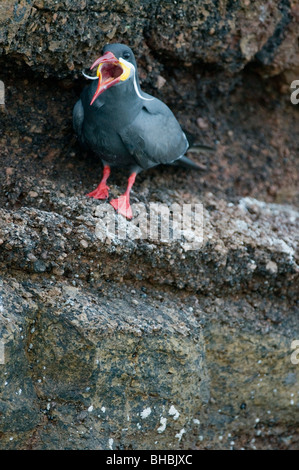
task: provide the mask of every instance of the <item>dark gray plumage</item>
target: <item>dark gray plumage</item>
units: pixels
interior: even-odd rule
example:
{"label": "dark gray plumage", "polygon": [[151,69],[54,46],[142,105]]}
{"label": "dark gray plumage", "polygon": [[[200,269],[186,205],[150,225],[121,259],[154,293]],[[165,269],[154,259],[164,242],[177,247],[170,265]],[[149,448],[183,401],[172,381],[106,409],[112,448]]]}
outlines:
{"label": "dark gray plumage", "polygon": [[[140,171],[162,164],[170,164],[183,157],[183,164],[192,167],[197,166],[184,155],[189,145],[187,139],[178,122],[169,108],[161,101],[144,92],[140,88],[137,67],[134,55],[128,46],[120,44],[106,45],[103,51],[103,56],[94,63],[99,63],[99,79],[93,81],[90,86],[84,89],[79,100],[76,104],[73,111],[73,126],[81,144],[86,148],[90,149],[100,157],[104,166],[104,177],[97,189],[88,195],[100,199],[108,197],[108,189],[106,182],[110,172],[110,167],[124,167],[128,169],[131,175],[126,193],[121,197],[110,202],[117,211],[131,219],[131,211],[129,203],[129,193],[136,176]],[[115,77],[116,83],[111,86],[114,75],[122,73],[121,77]],[[125,72],[130,74],[125,80]]]}

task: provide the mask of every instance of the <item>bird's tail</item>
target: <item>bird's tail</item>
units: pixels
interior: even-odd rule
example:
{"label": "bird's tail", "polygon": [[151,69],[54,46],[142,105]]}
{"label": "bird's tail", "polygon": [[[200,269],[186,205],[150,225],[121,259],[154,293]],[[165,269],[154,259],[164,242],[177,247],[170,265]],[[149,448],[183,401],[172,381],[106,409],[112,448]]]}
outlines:
{"label": "bird's tail", "polygon": [[205,170],[206,168],[205,166],[200,164],[196,163],[184,155],[172,163],[172,165],[180,166],[186,168],[200,170]]}

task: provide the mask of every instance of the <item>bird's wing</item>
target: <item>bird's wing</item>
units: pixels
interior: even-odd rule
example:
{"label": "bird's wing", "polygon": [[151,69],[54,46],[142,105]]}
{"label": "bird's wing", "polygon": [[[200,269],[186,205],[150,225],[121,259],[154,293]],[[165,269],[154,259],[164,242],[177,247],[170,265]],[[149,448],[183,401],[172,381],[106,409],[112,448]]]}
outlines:
{"label": "bird's wing", "polygon": [[84,110],[83,105],[81,99],[79,99],[75,105],[73,111],[73,126],[74,130],[78,137],[81,145],[85,148],[86,145],[84,141],[83,128],[84,114]]}
{"label": "bird's wing", "polygon": [[84,110],[83,105],[81,99],[79,99],[76,103],[73,110],[73,127],[77,135],[80,135],[82,132],[82,127],[84,119]]}
{"label": "bird's wing", "polygon": [[140,166],[145,169],[160,164],[168,164],[180,158],[186,151],[188,147],[188,142],[177,120],[169,108],[162,102],[156,98],[145,103],[140,112],[132,123],[122,128],[119,133],[125,146]]}

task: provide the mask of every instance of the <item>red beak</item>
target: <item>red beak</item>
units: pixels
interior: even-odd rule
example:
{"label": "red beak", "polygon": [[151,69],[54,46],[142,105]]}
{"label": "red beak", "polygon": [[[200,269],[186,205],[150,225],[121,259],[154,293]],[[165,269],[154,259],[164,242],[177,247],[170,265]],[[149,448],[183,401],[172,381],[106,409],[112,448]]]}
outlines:
{"label": "red beak", "polygon": [[98,66],[97,74],[99,78],[98,85],[97,89],[91,101],[90,105],[92,105],[99,95],[120,81],[120,77],[123,73],[123,69],[120,63],[111,51],[107,51],[104,55],[97,59],[90,68],[91,70],[95,67]]}

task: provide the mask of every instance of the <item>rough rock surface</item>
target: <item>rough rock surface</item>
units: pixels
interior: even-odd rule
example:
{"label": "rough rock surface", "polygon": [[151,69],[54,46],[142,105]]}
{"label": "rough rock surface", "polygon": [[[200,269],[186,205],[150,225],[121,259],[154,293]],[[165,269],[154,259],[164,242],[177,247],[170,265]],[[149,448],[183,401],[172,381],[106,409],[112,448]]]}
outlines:
{"label": "rough rock surface", "polygon": [[[262,294],[271,291],[296,297],[295,285],[298,280],[298,268],[296,254],[298,222],[299,214],[293,208],[262,203],[250,198],[241,199],[237,206],[223,201],[208,200],[209,204],[215,204],[214,212],[203,211],[204,222],[203,241],[199,230],[182,231],[182,240],[158,241],[157,232],[152,240],[150,230],[145,231],[142,240],[138,231],[133,231],[135,224],[126,221],[114,213],[107,204],[109,211],[107,215],[101,209],[104,204],[99,205],[90,200],[84,201],[78,198],[52,197],[50,193],[49,204],[52,208],[51,213],[37,208],[24,208],[11,212],[1,208],[0,228],[1,248],[0,263],[10,270],[20,269],[29,273],[56,273],[93,282],[100,278],[119,280],[127,279],[145,281],[173,286],[207,294],[221,295],[224,288],[232,293],[248,289],[257,290]],[[170,225],[162,213],[161,226]],[[114,234],[109,230],[118,220],[119,224]],[[153,221],[153,211],[147,214]]]}
{"label": "rough rock surface", "polygon": [[[183,310],[177,309],[177,305],[152,305],[145,299],[131,301],[113,297],[114,287],[109,288],[110,299],[99,294],[99,289],[87,289],[45,279],[41,284],[38,279],[32,278],[30,282],[12,283],[5,281],[1,284],[2,318],[2,337],[5,342],[7,368],[3,368],[1,379],[4,385],[1,395],[1,429],[5,436],[1,444],[20,447],[72,449],[81,448],[97,449],[114,448],[175,448],[184,434],[191,434],[195,426],[194,422],[203,403],[208,401],[208,393],[204,357],[204,345],[199,324]],[[182,388],[181,384],[186,381],[189,386]]]}
{"label": "rough rock surface", "polygon": [[[34,185],[18,210],[1,209],[0,225],[1,307],[1,336],[5,346],[6,361],[1,370],[1,416],[2,448],[65,449],[147,449],[272,447],[291,448],[296,445],[298,394],[298,367],[291,362],[291,342],[299,335],[296,305],[298,281],[298,260],[296,252],[299,214],[293,207],[261,202],[252,198],[242,198],[236,205],[206,194],[204,202],[204,235],[198,250],[183,250],[186,240],[165,242],[149,238],[120,240],[116,237],[102,238],[103,219],[99,218],[100,208],[108,204],[55,193],[45,181],[41,187]],[[118,219],[114,212],[108,212],[109,218]],[[51,212],[42,209],[46,203]]]}
{"label": "rough rock surface", "polygon": [[200,62],[215,65],[231,72],[237,72],[250,62],[257,61],[260,69],[267,68],[267,74],[276,74],[299,66],[298,33],[298,3],[292,0],[246,0],[234,1],[228,0],[199,2],[195,0],[179,0],[172,2],[161,0],[147,1],[111,0],[58,0],[3,0],[0,6],[0,53],[20,59],[36,70],[43,71],[47,74],[57,73],[62,76],[79,71],[90,63],[99,53],[104,43],[124,41],[133,46],[138,57],[146,55],[148,67],[159,69],[161,59],[152,59],[151,66],[148,61],[150,51],[156,57],[162,54],[172,61],[189,63]]}
{"label": "rough rock surface", "polygon": [[[298,449],[298,356],[292,341],[299,340],[298,313],[298,107],[291,104],[285,85],[296,69],[297,4],[287,1],[200,2],[196,17],[193,2],[141,2],[25,1],[1,1],[1,78],[5,85],[6,112],[0,107],[1,190],[0,205],[0,449]],[[123,40],[135,46],[144,87],[169,104],[186,130],[192,132],[199,142],[210,145],[214,150],[189,153],[203,167],[200,173],[162,167],[138,175],[132,194],[133,206],[157,213],[158,203],[167,210],[183,203],[202,209],[203,231],[194,222],[175,239],[151,233],[133,222],[127,223],[116,215],[108,203],[90,200],[83,196],[96,186],[102,168],[94,156],[82,154],[73,137],[70,114],[85,80],[71,80],[107,41]],[[125,184],[125,175],[115,171],[109,184],[112,197],[121,194]],[[161,215],[163,226],[168,226],[168,213]],[[260,78],[284,71],[284,77]],[[195,57],[198,64],[189,68],[188,62]],[[68,78],[55,80],[53,74]],[[120,238],[126,228],[129,236]]]}

